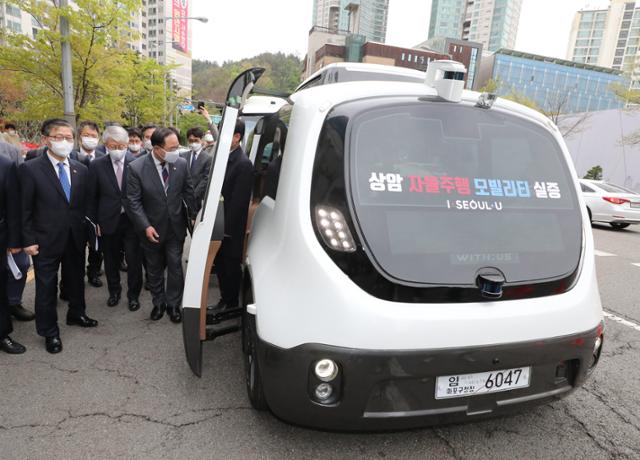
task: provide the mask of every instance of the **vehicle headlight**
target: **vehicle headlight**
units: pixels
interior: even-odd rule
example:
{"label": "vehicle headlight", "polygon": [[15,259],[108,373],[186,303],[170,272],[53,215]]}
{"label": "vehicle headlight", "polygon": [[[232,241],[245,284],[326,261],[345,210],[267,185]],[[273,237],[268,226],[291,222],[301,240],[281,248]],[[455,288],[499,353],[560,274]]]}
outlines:
{"label": "vehicle headlight", "polygon": [[329,206],[317,206],[315,211],[316,223],[317,228],[325,244],[330,248],[337,251],[346,252],[355,252],[356,249],[355,242],[347,225],[343,214],[338,210]]}

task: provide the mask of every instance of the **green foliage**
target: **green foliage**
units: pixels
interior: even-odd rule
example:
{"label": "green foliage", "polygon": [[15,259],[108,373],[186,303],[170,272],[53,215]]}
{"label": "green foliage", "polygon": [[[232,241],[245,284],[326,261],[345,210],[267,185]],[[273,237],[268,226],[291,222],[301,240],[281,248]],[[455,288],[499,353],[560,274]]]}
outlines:
{"label": "green foliage", "polygon": [[206,119],[201,115],[197,113],[189,112],[191,113],[184,113],[178,117],[177,127],[180,132],[180,140],[183,145],[187,145],[186,134],[187,130],[191,128],[198,127],[202,128],[205,132],[209,129],[209,125]]}
{"label": "green foliage", "polygon": [[264,53],[252,58],[239,61],[230,61],[220,65],[218,63],[194,60],[192,64],[194,100],[202,99],[220,102],[224,101],[228,89],[234,78],[243,71],[251,67],[263,67],[267,70],[258,83],[258,87],[271,91],[291,93],[300,82],[300,77],[304,63],[294,55],[286,55],[282,53]]}
{"label": "green foliage", "polygon": [[598,180],[602,180],[603,170],[601,166],[597,165],[587,171],[586,176],[585,174],[584,179]]}
{"label": "green foliage", "polygon": [[489,79],[482,88],[479,89],[479,92],[484,93],[484,92],[489,93],[497,94],[498,91],[501,85],[501,82],[499,78],[497,79]]}
{"label": "green foliage", "polygon": [[76,7],[61,8],[54,3],[42,0],[13,0],[12,3],[30,15],[40,27],[35,37],[12,33],[5,29],[0,35],[3,45],[0,49],[0,71],[11,72],[19,83],[29,88],[17,118],[24,120],[40,120],[50,117],[60,117],[63,112],[63,91],[61,75],[61,49],[60,20],[63,15],[68,17],[72,58],[74,103],[77,119],[93,119],[100,121],[131,122],[159,121],[163,114],[163,102],[157,99],[163,97],[161,76],[166,70],[149,60],[138,56],[126,46],[137,38],[128,24],[131,14],[141,8],[141,0],[75,0]]}

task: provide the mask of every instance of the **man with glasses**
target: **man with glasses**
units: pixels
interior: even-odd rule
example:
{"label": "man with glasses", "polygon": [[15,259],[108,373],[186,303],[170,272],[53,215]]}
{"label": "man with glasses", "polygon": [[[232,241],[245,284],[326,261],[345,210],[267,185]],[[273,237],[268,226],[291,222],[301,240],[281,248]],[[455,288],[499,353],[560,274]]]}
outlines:
{"label": "man with glasses", "polygon": [[[184,280],[182,266],[182,253],[187,230],[187,219],[193,219],[195,206],[194,192],[186,160],[179,156],[180,143],[174,131],[168,128],[157,128],[151,137],[152,150],[150,154],[131,162],[128,173],[126,199],[126,210],[136,229],[142,236],[150,288],[153,301],[152,320],[157,321],[167,312],[171,321],[175,323],[182,322],[181,308]],[[164,278],[165,269],[167,273],[166,290]]]}
{"label": "man with glasses", "polygon": [[46,350],[50,353],[58,353],[63,350],[57,321],[56,298],[57,276],[61,263],[69,304],[66,320],[67,324],[83,327],[96,327],[98,322],[87,316],[84,291],[84,249],[86,242],[85,220],[88,190],[88,170],[83,164],[68,158],[74,146],[74,132],[72,126],[62,119],[46,123],[45,134],[47,149],[45,154],[23,164],[20,168],[20,177],[22,197],[22,231],[24,251],[33,258],[36,285],[35,306],[37,333],[45,338]]}
{"label": "man with glasses", "polygon": [[102,245],[109,296],[107,306],[114,307],[120,303],[122,290],[119,267],[123,250],[127,263],[127,294],[129,311],[139,310],[139,297],[142,287],[142,271],[140,242],[131,223],[125,212],[124,204],[129,164],[136,159],[128,150],[129,135],[124,128],[117,126],[110,126],[105,129],[102,139],[108,154],[92,162],[89,167],[90,195],[88,210],[89,217],[97,226],[97,230],[102,239]]}

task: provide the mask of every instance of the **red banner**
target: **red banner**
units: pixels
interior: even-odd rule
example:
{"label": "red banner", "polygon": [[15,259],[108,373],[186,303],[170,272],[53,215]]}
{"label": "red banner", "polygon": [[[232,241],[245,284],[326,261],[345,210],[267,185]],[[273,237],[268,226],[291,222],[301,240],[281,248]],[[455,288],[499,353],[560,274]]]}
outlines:
{"label": "red banner", "polygon": [[172,36],[173,48],[188,54],[188,20],[186,19],[189,15],[188,6],[188,0],[173,0],[172,23]]}

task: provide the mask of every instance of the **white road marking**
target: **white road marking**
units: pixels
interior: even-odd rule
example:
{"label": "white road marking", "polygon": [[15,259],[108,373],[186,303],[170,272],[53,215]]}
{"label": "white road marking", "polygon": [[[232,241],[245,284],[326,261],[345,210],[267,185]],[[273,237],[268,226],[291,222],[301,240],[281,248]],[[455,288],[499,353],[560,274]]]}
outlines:
{"label": "white road marking", "polygon": [[604,316],[609,319],[616,322],[640,332],[640,324],[628,320],[617,316],[606,311],[603,311]]}
{"label": "white road marking", "polygon": [[594,253],[596,256],[605,257],[614,257],[617,255],[615,254],[614,254],[602,251],[596,249],[595,251],[594,249]]}

